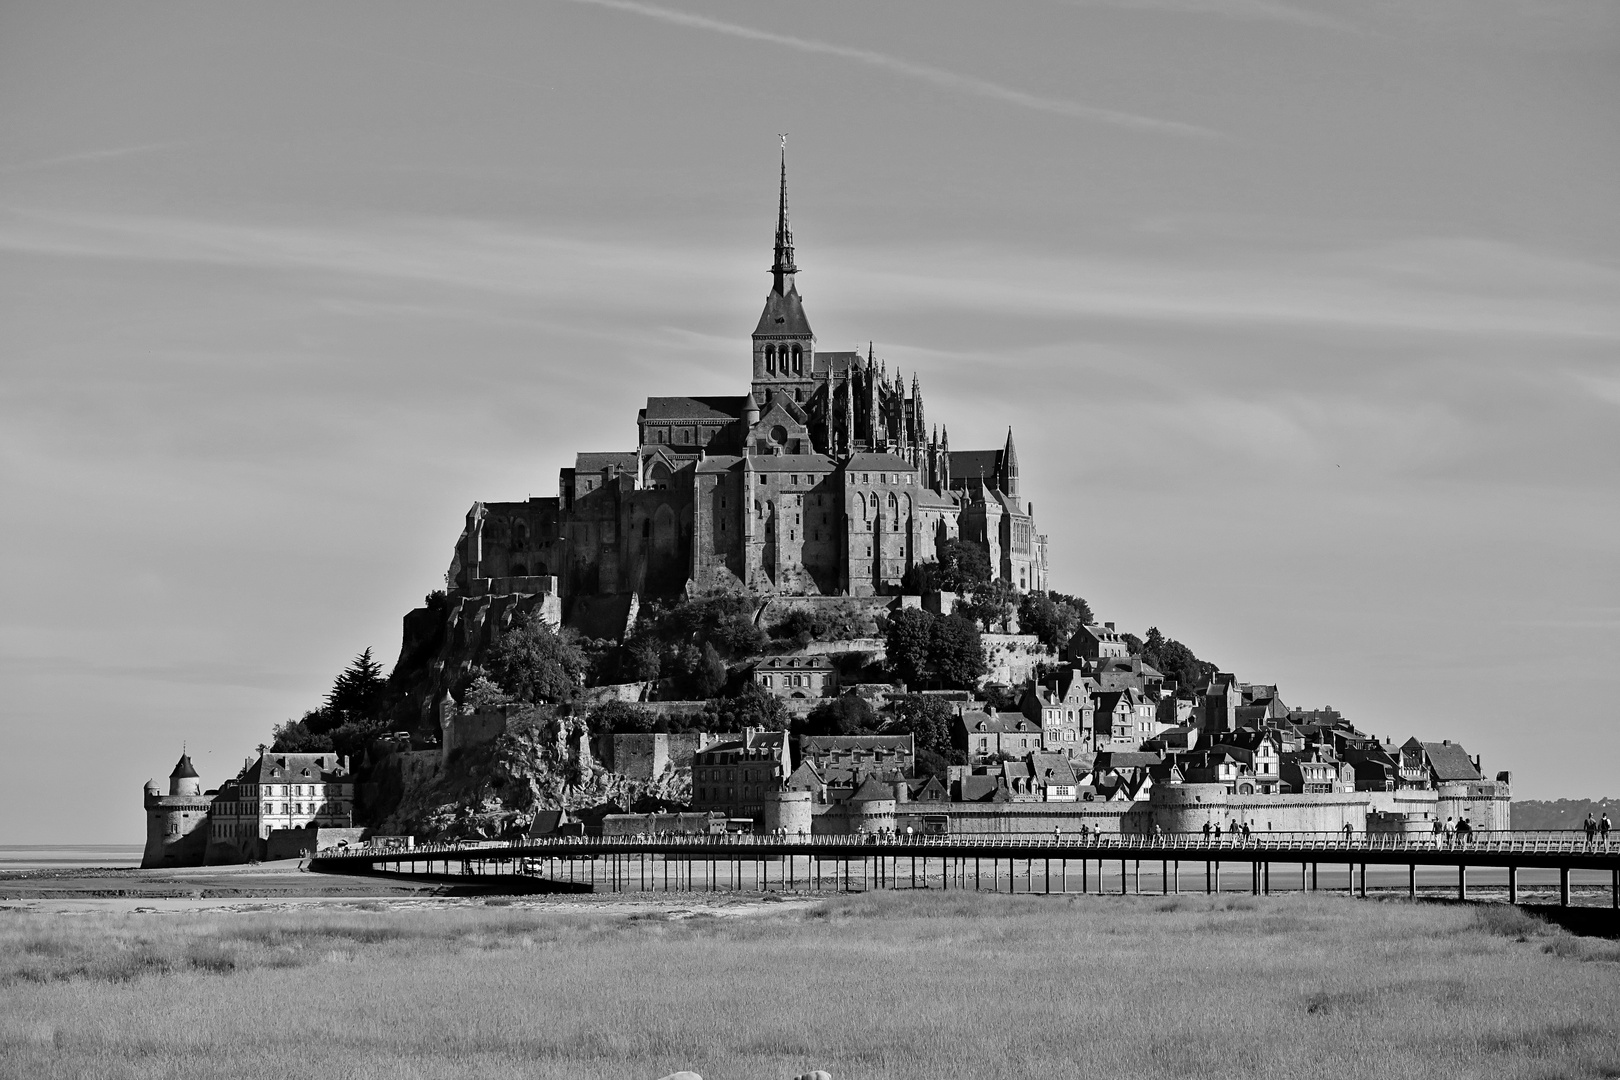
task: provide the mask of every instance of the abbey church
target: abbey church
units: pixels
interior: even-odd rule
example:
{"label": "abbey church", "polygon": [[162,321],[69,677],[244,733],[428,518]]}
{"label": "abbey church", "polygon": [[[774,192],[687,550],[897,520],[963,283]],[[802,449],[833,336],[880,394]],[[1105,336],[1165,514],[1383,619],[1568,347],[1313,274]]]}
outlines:
{"label": "abbey church", "polygon": [[638,416],[634,449],[584,452],[560,472],[557,495],[520,502],[474,504],[446,582],[454,593],[554,592],[565,598],[613,594],[667,595],[738,586],[763,595],[889,595],[903,591],[909,570],[934,560],[938,545],[955,536],[983,545],[1001,579],[1024,592],[1046,588],[1046,541],[1020,491],[1018,460],[1010,427],[1002,449],[951,451],[947,429],[928,427],[919,378],[907,384],[872,353],[820,351],[796,283],[797,268],[789,222],[784,154],[771,288],[752,338],[751,387],[738,397],[651,396]]}

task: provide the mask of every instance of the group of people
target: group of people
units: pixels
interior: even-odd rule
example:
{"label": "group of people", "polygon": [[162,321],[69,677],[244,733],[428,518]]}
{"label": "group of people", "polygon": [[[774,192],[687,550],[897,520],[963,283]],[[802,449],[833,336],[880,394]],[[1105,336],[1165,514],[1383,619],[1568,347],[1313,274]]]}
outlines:
{"label": "group of people", "polygon": [[1612,825],[1610,819],[1605,810],[1600,819],[1595,821],[1590,811],[1586,817],[1583,826],[1588,844],[1600,841],[1607,845]]}

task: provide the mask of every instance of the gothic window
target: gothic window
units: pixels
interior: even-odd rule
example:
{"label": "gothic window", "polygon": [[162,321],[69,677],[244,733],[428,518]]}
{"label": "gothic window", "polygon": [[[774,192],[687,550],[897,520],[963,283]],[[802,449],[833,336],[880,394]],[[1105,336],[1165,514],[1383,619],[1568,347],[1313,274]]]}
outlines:
{"label": "gothic window", "polygon": [[793,370],[795,374],[803,374],[803,360],[801,347],[796,344],[792,346],[792,356]]}
{"label": "gothic window", "polygon": [[770,374],[775,374],[776,369],[775,354],[775,346],[767,344],[764,351],[766,371]]}
{"label": "gothic window", "polygon": [[897,515],[898,503],[895,494],[891,492],[888,497],[888,510],[891,516]]}

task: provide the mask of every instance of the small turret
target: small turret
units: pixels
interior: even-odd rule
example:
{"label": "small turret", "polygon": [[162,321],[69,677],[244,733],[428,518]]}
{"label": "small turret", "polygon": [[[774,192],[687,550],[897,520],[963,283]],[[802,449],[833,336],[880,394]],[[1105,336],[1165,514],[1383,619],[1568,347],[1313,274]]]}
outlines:
{"label": "small turret", "polygon": [[193,797],[202,795],[202,785],[198,774],[195,770],[189,755],[184,752],[170,775],[170,795],[177,797]]}

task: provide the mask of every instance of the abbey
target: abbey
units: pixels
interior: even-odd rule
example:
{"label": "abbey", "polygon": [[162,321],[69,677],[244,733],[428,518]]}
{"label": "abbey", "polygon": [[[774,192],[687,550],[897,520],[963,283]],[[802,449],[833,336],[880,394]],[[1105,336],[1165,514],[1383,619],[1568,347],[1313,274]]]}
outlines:
{"label": "abbey", "polygon": [[908,571],[934,560],[939,544],[956,537],[983,545],[999,578],[1024,592],[1046,588],[1046,537],[1037,531],[1032,505],[1023,502],[1011,428],[1002,449],[950,451],[948,431],[928,427],[919,378],[907,384],[872,353],[820,351],[796,283],[794,244],[789,226],[784,153],[771,289],[753,334],[750,392],[736,397],[650,397],[637,418],[637,446],[630,450],[578,453],[572,468],[561,469],[557,497],[473,505],[447,579],[452,591],[467,593],[555,592],[562,597],[635,593],[654,596],[737,586],[759,594],[874,596],[904,592]]}

